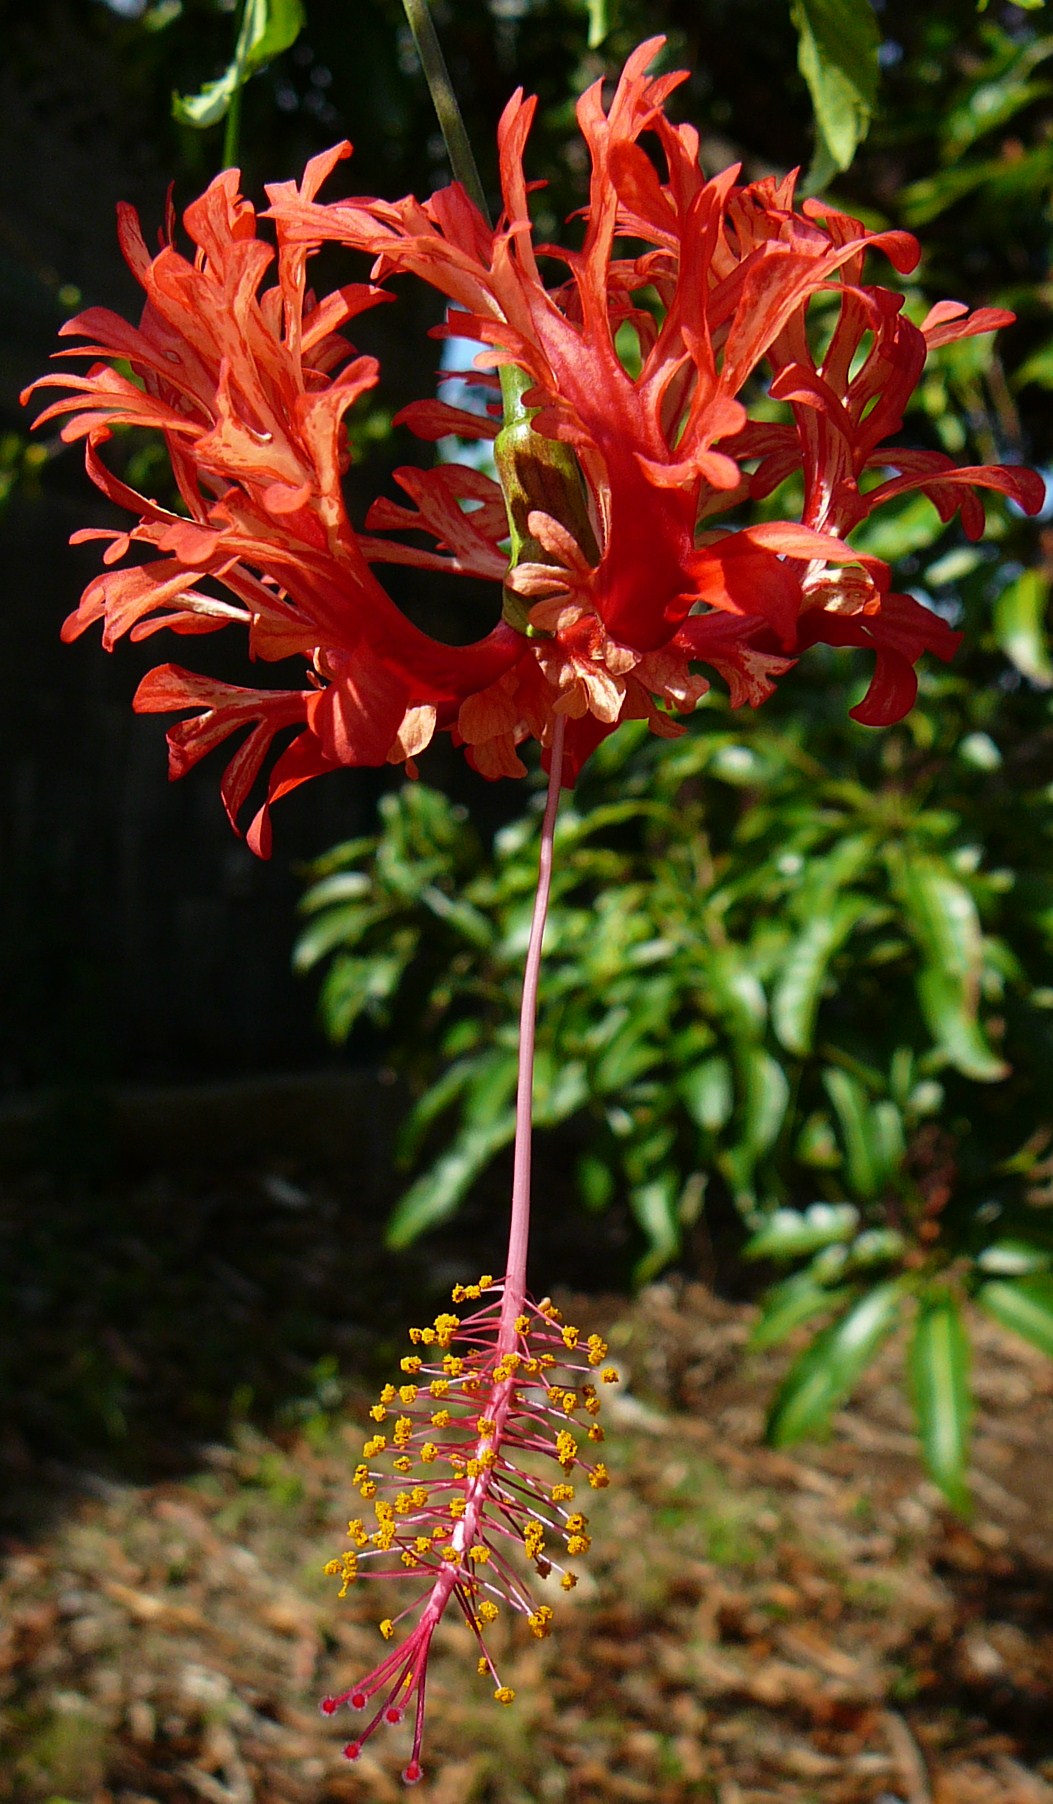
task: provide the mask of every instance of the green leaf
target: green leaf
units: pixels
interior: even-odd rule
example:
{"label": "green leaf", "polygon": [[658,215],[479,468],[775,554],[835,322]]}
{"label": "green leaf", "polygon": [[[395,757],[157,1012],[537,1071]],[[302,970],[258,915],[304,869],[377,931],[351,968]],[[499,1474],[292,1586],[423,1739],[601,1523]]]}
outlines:
{"label": "green leaf", "polygon": [[851,1190],[861,1197],[870,1198],[879,1194],[893,1178],[903,1153],[902,1119],[895,1104],[887,1100],[874,1102],[859,1077],[838,1067],[831,1067],[823,1072],[823,1082],[837,1115],[845,1151],[847,1177]]}
{"label": "green leaf", "polygon": [[867,134],[876,104],[879,75],[880,30],[869,0],[791,0],[791,15],[799,36],[798,65],[811,94],[817,130],[817,149],[808,185],[815,189],[837,171],[847,170],[859,144]]}
{"label": "green leaf", "polygon": [[604,42],[610,30],[607,0],[585,0],[589,23],[587,43],[590,50],[596,49]]}
{"label": "green leaf", "polygon": [[866,898],[850,895],[836,900],[827,895],[819,904],[817,911],[787,952],[772,1002],[772,1022],[777,1037],[786,1049],[802,1057],[812,1050],[815,1020],[830,961],[871,906]]}
{"label": "green leaf", "polygon": [[585,1207],[592,1213],[602,1212],[612,1200],[616,1186],[615,1178],[607,1162],[595,1155],[586,1153],[578,1159],[576,1169],[577,1182]]}
{"label": "green leaf", "polygon": [[772,1286],[763,1296],[760,1316],[751,1333],[748,1344],[752,1351],[763,1351],[781,1344],[796,1328],[816,1315],[839,1310],[854,1293],[848,1288],[831,1289],[818,1282],[810,1270],[805,1269]]}
{"label": "green leaf", "polygon": [[689,1115],[696,1125],[705,1132],[716,1133],[726,1125],[731,1116],[734,1104],[734,1092],[731,1068],[727,1059],[719,1054],[698,1061],[682,1073],[679,1082],[679,1091]]}
{"label": "green leaf", "polygon": [[628,1198],[633,1215],[649,1242],[649,1251],[637,1262],[633,1272],[634,1282],[644,1284],[673,1259],[679,1250],[681,1241],[681,1225],[678,1208],[679,1186],[675,1174],[667,1173],[656,1179],[633,1188]]}
{"label": "green leaf", "polygon": [[828,1428],[833,1412],[847,1399],[879,1345],[895,1325],[904,1291],[902,1280],[894,1279],[874,1288],[852,1305],[841,1318],[819,1334],[795,1362],[780,1389],[768,1418],[768,1439],[776,1446],[789,1446],[804,1438],[820,1435]]}
{"label": "green leaf", "polygon": [[919,1003],[932,1036],[949,1062],[964,1075],[980,1082],[993,1082],[1005,1077],[1009,1069],[989,1045],[978,1021],[978,1002],[983,963],[982,933],[976,906],[968,889],[945,862],[913,853],[894,861],[896,881],[906,907],[907,921],[925,962],[916,982]]}
{"label": "green leaf", "polygon": [[1053,1261],[1053,1252],[1026,1240],[1008,1237],[989,1244],[978,1256],[976,1262],[979,1270],[1002,1277],[1019,1277],[1047,1270]]}
{"label": "green leaf", "polygon": [[955,1510],[964,1515],[969,1513],[970,1499],[966,1475],[972,1408],[972,1397],[969,1373],[970,1353],[968,1338],[955,1297],[942,1287],[928,1292],[921,1297],[908,1362],[913,1400],[926,1468]]}
{"label": "green leaf", "polygon": [[1053,687],[1053,661],[1045,622],[1049,599],[1049,585],[1038,569],[1024,572],[1004,590],[995,605],[993,619],[995,637],[1002,652],[1029,681],[1041,690]]}
{"label": "green leaf", "polygon": [[426,1230],[449,1218],[455,1211],[470,1186],[502,1147],[514,1137],[514,1121],[509,1114],[483,1127],[471,1128],[461,1133],[453,1145],[404,1195],[390,1218],[385,1237],[386,1244],[395,1251],[404,1249]]}
{"label": "green leaf", "polygon": [[777,1260],[796,1257],[817,1251],[821,1247],[850,1240],[854,1234],[859,1221],[859,1211],[852,1205],[817,1202],[804,1211],[782,1208],[777,1209],[747,1243],[743,1250],[744,1257],[753,1259],[766,1258]]}
{"label": "green leaf", "polygon": [[976,1294],[976,1300],[992,1317],[1053,1358],[1053,1276],[1037,1275],[1014,1280],[997,1280],[983,1284]]}
{"label": "green leaf", "polygon": [[378,1005],[384,1004],[394,995],[404,974],[409,954],[403,950],[389,954],[364,957],[341,954],[336,957],[327,972],[320,992],[319,1007],[327,1035],[338,1044],[346,1039],[355,1022],[363,1011],[385,1013]]}
{"label": "green leaf", "polygon": [[253,74],[291,46],[304,26],[305,18],[302,0],[246,0],[233,60],[218,79],[204,84],[197,94],[187,96],[173,95],[172,113],[179,123],[204,130],[218,123],[225,117],[236,92]]}

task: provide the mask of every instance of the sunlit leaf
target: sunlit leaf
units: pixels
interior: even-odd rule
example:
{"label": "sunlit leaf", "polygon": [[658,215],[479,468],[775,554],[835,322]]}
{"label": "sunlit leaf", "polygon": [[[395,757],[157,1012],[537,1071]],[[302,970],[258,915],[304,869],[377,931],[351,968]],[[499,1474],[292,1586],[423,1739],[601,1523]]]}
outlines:
{"label": "sunlit leaf", "polygon": [[847,169],[860,142],[867,134],[876,103],[879,75],[880,32],[870,0],[791,0],[791,15],[799,36],[798,63],[811,95],[817,130],[817,155],[808,181],[815,187],[837,171]]}
{"label": "sunlit leaf", "polygon": [[966,1474],[972,1406],[969,1372],[969,1343],[958,1305],[951,1293],[941,1288],[926,1292],[920,1300],[908,1361],[912,1393],[924,1459],[931,1476],[955,1509],[966,1515],[970,1502]]}
{"label": "sunlit leaf", "polygon": [[983,1284],[976,1293],[977,1300],[992,1317],[1053,1358],[1053,1276],[1043,1274],[1012,1280],[996,1280]]}
{"label": "sunlit leaf", "polygon": [[1002,652],[1028,680],[1041,689],[1053,688],[1053,660],[1051,656],[1049,632],[1046,623],[1049,600],[1049,583],[1038,568],[1024,572],[1003,591],[995,604],[993,619],[995,637]]}
{"label": "sunlit leaf", "polygon": [[850,1240],[859,1222],[859,1211],[853,1205],[818,1202],[803,1211],[786,1208],[778,1208],[750,1239],[743,1250],[744,1257],[754,1259],[767,1258],[777,1260],[800,1256],[831,1244]]}
{"label": "sunlit leaf", "polygon": [[854,1293],[848,1288],[832,1289],[818,1282],[812,1272],[807,1269],[791,1276],[770,1288],[761,1301],[761,1313],[750,1335],[749,1346],[753,1351],[763,1351],[781,1344],[797,1328],[817,1315],[840,1311]]}
{"label": "sunlit leaf", "polygon": [[254,73],[294,44],[305,22],[302,0],[246,0],[234,57],[220,78],[206,83],[194,96],[173,95],[173,115],[179,123],[201,129],[213,126],[225,117],[236,92]]}
{"label": "sunlit leaf", "polygon": [[848,1398],[874,1353],[896,1323],[903,1295],[902,1281],[893,1279],[866,1293],[834,1323],[819,1334],[795,1362],[782,1385],[768,1418],[768,1437],[775,1446],[787,1446],[805,1438],[821,1435],[828,1429],[834,1411]]}

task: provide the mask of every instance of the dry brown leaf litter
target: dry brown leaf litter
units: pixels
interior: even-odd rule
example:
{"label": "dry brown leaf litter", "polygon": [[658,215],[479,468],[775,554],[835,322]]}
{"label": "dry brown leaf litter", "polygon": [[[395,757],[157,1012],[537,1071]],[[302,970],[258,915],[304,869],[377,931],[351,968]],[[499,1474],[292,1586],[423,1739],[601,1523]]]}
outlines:
{"label": "dry brown leaf litter", "polygon": [[[662,1284],[619,1313],[611,1339],[630,1382],[613,1403],[609,1463],[618,1483],[595,1503],[592,1571],[558,1609],[559,1630],[546,1644],[512,1642],[503,1666],[519,1696],[514,1710],[496,1710],[475,1671],[463,1626],[443,1625],[432,1666],[424,1794],[430,1804],[708,1804],[1053,1804],[1053,1365],[977,1320],[977,1519],[968,1527],[951,1518],[919,1471],[891,1345],[826,1447],[773,1452],[760,1439],[777,1364],[745,1353],[751,1310],[720,1303],[701,1287]],[[400,1798],[400,1729],[378,1736],[353,1768],[341,1758],[342,1727],[319,1716],[316,1699],[374,1662],[380,1597],[365,1585],[340,1605],[320,1566],[341,1543],[364,1410],[318,1434],[273,1441],[247,1430],[182,1483],[95,1488],[36,1538],[11,1545],[0,1593],[0,1798],[13,1804],[382,1804]],[[575,1298],[576,1320],[600,1328],[613,1311]]]}

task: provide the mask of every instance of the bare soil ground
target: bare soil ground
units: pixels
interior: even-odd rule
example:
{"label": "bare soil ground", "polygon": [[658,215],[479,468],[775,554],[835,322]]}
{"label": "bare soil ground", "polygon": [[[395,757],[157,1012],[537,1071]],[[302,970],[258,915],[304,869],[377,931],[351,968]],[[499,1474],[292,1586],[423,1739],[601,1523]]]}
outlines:
{"label": "bare soil ground", "polygon": [[[637,1298],[570,1298],[576,1321],[607,1333],[626,1380],[611,1403],[608,1455],[615,1483],[595,1501],[589,1577],[557,1605],[557,1632],[546,1643],[509,1638],[502,1673],[519,1693],[513,1709],[494,1706],[460,1625],[441,1628],[431,1676],[424,1798],[438,1804],[1053,1804],[1053,1365],[993,1327],[976,1321],[976,1516],[968,1527],[950,1515],[918,1469],[892,1344],[825,1446],[778,1454],[762,1445],[763,1417],[782,1361],[745,1353],[751,1307],[721,1302],[701,1284],[657,1284]],[[315,1370],[311,1403],[262,1429],[243,1423],[172,1475],[114,1481],[52,1462],[67,1483],[63,1508],[34,1516],[25,1429],[13,1436],[13,1470],[24,1497],[0,1584],[0,1800],[29,1804],[395,1804],[406,1726],[379,1734],[353,1767],[340,1754],[352,1718],[322,1719],[316,1699],[371,1666],[379,1650],[377,1596],[363,1585],[342,1604],[320,1567],[341,1545],[369,1390],[355,1379],[346,1391]],[[118,1299],[113,1327],[128,1362],[146,1357]]]}

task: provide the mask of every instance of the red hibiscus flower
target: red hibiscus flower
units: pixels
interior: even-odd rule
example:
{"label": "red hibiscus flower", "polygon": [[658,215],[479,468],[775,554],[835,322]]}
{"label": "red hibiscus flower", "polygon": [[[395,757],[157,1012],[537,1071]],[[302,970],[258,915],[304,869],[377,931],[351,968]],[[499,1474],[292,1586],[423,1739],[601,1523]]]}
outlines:
{"label": "red hibiscus flower", "polygon": [[[876,676],[855,716],[874,725],[899,717],[914,699],[914,663],[924,649],[950,656],[956,636],[917,601],[891,594],[887,567],[852,550],[845,536],[885,499],[922,487],[945,519],[960,507],[968,533],[983,530],[978,488],[994,488],[1037,512],[1044,487],[1034,472],[992,466],[959,470],[939,454],[888,448],[932,343],[1005,324],[1012,315],[942,303],[919,329],[903,317],[900,295],[862,281],[867,253],[878,249],[905,272],[919,253],[907,233],[876,233],[812,201],[795,210],[792,179],[740,185],[735,169],[707,181],[699,170],[697,133],[666,118],[665,101],[684,75],[649,76],[658,38],[630,57],[608,109],[598,82],[577,106],[592,170],[583,241],[576,251],[534,243],[523,157],[535,103],[515,94],[498,129],[504,213],[493,230],[456,182],[426,202],[316,199],[348,145],[311,161],[301,182],[269,189],[277,250],[258,236],[256,215],[227,170],[183,216],[197,253],[191,262],[169,241],[151,258],[130,209],[121,209],[121,245],[147,297],[139,327],[94,307],[63,328],[91,342],[70,354],[93,359],[86,375],[51,374],[36,384],[66,390],[40,417],[66,416],[63,437],[85,439],[88,474],[138,521],[127,533],[82,533],[112,541],[64,636],[101,619],[105,645],[168,627],[185,636],[243,623],[255,661],[307,660],[306,687],[243,689],[164,664],[145,677],[134,700],[139,712],[190,711],[168,734],[174,777],[233,734],[245,733],[222,778],[223,801],[235,822],[280,735],[294,734],[271,762],[249,843],[267,854],[270,804],[307,778],[341,766],[415,760],[437,730],[449,731],[485,775],[522,773],[517,747],[530,735],[550,747],[555,718],[566,717],[566,780],[621,719],[641,718],[668,735],[709,685],[700,663],[729,683],[733,703],[760,703],[800,651],[816,640],[874,648]],[[403,272],[428,281],[450,304],[442,334],[478,342],[477,377],[493,389],[492,415],[480,418],[432,398],[400,416],[421,437],[494,437],[499,481],[456,464],[396,473],[407,502],[377,501],[361,533],[350,525],[340,486],[349,455],[343,416],[378,383],[377,361],[356,353],[343,331],[360,312],[392,298],[386,284]],[[502,587],[502,617],[483,641],[451,648],[422,632],[401,613],[373,571],[385,561],[479,577]],[[168,511],[119,482],[99,456],[115,425],[146,425],[162,433],[185,513]],[[802,519],[722,532],[716,520],[799,469],[806,499]],[[372,276],[317,299],[306,288],[307,259],[324,241],[370,256]],[[834,296],[841,311],[823,357],[811,351],[810,304]],[[744,396],[765,384],[787,408],[786,424],[751,422]],[[501,432],[497,369],[519,371],[520,412]],[[133,544],[152,548],[149,561],[116,569]],[[666,165],[661,175],[639,140],[656,136]],[[409,530],[433,539],[432,552],[393,537]],[[563,265],[563,279],[546,284],[538,258]]]}

